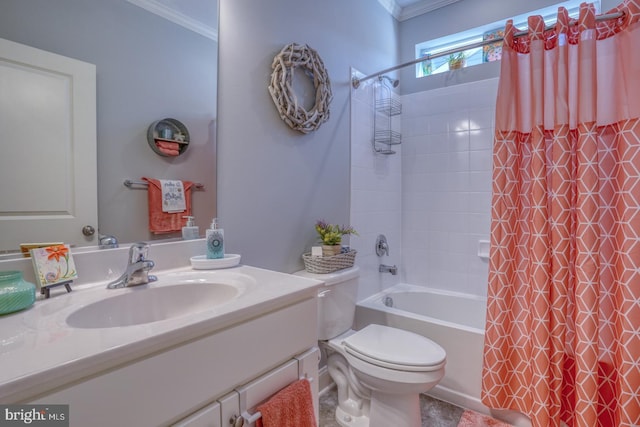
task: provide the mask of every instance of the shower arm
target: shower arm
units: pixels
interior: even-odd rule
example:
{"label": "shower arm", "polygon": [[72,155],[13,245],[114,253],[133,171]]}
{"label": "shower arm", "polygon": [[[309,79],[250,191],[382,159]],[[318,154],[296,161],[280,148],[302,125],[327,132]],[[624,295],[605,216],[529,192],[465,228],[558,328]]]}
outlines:
{"label": "shower arm", "polygon": [[394,88],[396,88],[399,84],[399,80],[395,79],[393,79],[385,75],[382,75],[378,77],[379,81],[383,83],[385,83],[381,81],[385,80],[389,82],[392,86]]}

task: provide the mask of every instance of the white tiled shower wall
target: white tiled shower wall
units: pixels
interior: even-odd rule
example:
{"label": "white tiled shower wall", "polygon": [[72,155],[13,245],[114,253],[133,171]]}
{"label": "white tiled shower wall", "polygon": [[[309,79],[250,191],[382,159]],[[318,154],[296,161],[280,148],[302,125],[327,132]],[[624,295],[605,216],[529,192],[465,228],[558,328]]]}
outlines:
{"label": "white tiled shower wall", "polygon": [[[351,239],[351,245],[359,251],[357,261],[362,270],[359,300],[401,281],[413,284],[482,296],[486,296],[488,261],[477,256],[478,241],[489,239],[491,191],[491,155],[497,78],[401,96],[403,107],[401,119],[402,145],[394,148],[398,153],[390,156],[374,155],[371,145],[373,111],[371,85],[352,91],[351,221],[361,234]],[[391,252],[389,257],[378,258],[374,252],[375,237],[383,232],[389,240]],[[399,265],[399,274],[395,276],[377,273],[378,262]]]}
{"label": "white tiled shower wall", "polygon": [[[400,266],[402,258],[402,156],[402,146],[394,146],[395,155],[385,155],[375,154],[372,147],[373,127],[373,79],[365,82],[357,89],[351,90],[351,200],[350,215],[351,223],[360,235],[350,237],[350,246],[357,250],[356,263],[361,269],[358,301],[397,283],[402,274],[393,276],[389,273],[378,273],[378,267],[380,263]],[[385,234],[389,245],[389,256],[378,257],[375,252],[375,242],[379,234]],[[400,116],[396,116],[393,120],[394,129],[400,130]]]}

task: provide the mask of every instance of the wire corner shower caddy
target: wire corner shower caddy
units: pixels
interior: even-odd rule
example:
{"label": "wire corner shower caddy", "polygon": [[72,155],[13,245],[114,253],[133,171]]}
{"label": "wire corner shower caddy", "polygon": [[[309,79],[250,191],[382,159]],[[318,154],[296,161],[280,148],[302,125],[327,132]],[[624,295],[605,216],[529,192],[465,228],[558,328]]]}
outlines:
{"label": "wire corner shower caddy", "polygon": [[379,76],[373,88],[374,104],[374,133],[372,143],[374,152],[385,155],[389,155],[397,153],[391,148],[395,145],[398,145],[402,143],[401,133],[393,129],[393,117],[402,114],[402,105],[398,99],[394,96],[392,89],[387,83],[388,82],[395,88],[398,84],[398,80],[394,80],[386,76]]}

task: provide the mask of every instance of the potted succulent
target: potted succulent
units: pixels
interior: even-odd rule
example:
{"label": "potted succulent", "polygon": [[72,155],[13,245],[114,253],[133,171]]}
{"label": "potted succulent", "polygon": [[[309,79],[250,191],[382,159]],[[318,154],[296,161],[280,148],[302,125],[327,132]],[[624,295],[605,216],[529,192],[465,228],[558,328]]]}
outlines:
{"label": "potted succulent", "polygon": [[465,63],[465,56],[464,52],[460,52],[455,54],[450,54],[448,60],[449,70],[451,70],[460,69],[464,67]]}
{"label": "potted succulent", "polygon": [[327,223],[323,220],[318,220],[315,225],[315,227],[323,246],[323,256],[331,256],[340,254],[342,249],[341,244],[343,235],[358,235],[354,228],[350,226],[346,227]]}

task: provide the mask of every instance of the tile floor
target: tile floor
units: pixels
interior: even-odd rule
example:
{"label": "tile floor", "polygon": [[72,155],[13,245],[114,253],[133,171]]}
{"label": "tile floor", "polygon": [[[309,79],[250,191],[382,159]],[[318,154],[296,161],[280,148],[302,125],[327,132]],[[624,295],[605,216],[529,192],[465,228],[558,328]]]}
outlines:
{"label": "tile floor", "polygon": [[[422,427],[457,427],[464,410],[461,408],[423,394],[421,395]],[[319,427],[341,427],[335,420],[335,408],[337,404],[337,393],[334,387],[324,392],[320,395],[320,415],[319,413],[320,423]]]}

